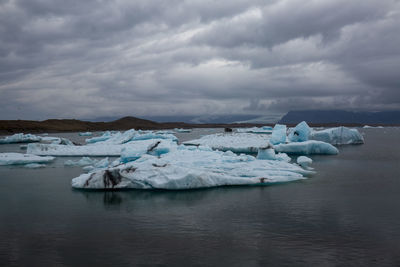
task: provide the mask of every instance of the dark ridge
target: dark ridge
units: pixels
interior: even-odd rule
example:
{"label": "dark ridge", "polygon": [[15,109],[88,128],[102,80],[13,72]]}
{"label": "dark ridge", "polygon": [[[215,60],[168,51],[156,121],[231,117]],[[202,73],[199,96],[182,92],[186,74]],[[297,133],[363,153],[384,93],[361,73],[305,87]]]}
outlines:
{"label": "dark ridge", "polygon": [[363,125],[368,124],[372,126],[383,125],[400,125],[400,111],[393,111],[371,112],[359,112],[339,110],[299,110],[297,111],[290,111],[280,119],[279,123],[286,124],[296,124],[302,121],[312,124],[330,124]]}
{"label": "dark ridge", "polygon": [[18,120],[0,120],[0,132],[5,134],[23,132],[25,133],[30,132],[42,133],[43,132],[67,132],[90,131],[119,130],[137,129],[148,130],[183,128],[216,128],[249,127],[267,125],[265,124],[192,124],[181,122],[175,122],[159,123],[134,117],[126,117],[110,122],[94,122],[71,119],[50,119],[42,121]]}

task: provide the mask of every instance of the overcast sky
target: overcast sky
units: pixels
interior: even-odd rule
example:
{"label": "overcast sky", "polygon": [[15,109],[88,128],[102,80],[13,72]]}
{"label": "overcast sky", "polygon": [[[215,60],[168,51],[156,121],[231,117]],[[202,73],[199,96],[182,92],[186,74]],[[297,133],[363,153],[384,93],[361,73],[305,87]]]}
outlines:
{"label": "overcast sky", "polygon": [[0,0],[0,119],[92,118],[104,116],[193,115],[216,114],[256,114],[283,113],[295,109],[324,109],[377,110],[400,109],[400,0],[264,0],[198,0],[190,1],[168,0],[84,0]]}

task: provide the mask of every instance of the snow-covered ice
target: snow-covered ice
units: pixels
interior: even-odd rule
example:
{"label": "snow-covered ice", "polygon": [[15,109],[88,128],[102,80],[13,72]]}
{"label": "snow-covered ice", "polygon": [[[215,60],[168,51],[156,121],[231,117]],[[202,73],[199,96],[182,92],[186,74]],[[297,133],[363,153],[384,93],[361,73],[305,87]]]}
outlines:
{"label": "snow-covered ice", "polygon": [[271,134],[272,130],[272,127],[268,126],[261,126],[263,127],[258,127],[244,128],[240,128],[236,129],[236,132],[241,133],[247,133],[264,134]]}
{"label": "snow-covered ice", "polygon": [[17,165],[33,163],[45,163],[50,162],[54,160],[54,157],[49,156],[45,157],[30,154],[14,153],[0,153],[0,165]]}
{"label": "snow-covered ice", "polygon": [[295,142],[284,144],[275,145],[274,147],[275,151],[280,152],[282,152],[290,154],[301,154],[305,155],[316,154],[320,154],[333,155],[338,154],[338,149],[332,145],[331,144],[320,141],[312,140],[308,140],[310,141],[300,142]]}
{"label": "snow-covered ice", "polygon": [[182,143],[188,145],[205,145],[217,150],[226,151],[230,150],[236,153],[257,153],[259,147],[267,147],[269,144],[268,140],[270,136],[262,134],[240,133],[221,133],[217,134],[206,135],[198,139],[187,141]]}
{"label": "snow-covered ice", "polygon": [[357,129],[351,129],[346,127],[340,126],[342,127],[331,128],[320,131],[313,131],[310,135],[310,139],[315,140],[326,142],[334,145],[357,144],[363,144],[364,140],[363,136],[359,133]]}
{"label": "snow-covered ice", "polygon": [[206,147],[190,147],[180,146],[176,149],[159,157],[146,154],[135,161],[104,170],[95,171],[88,174],[83,174],[71,181],[74,188],[97,189],[119,189],[126,188],[149,189],[162,189],[177,190],[212,187],[230,185],[265,185],[293,181],[306,178],[303,176],[314,173],[303,169],[299,166],[282,161],[272,160],[258,160],[254,157],[249,155],[237,155],[230,151],[226,152],[218,151],[214,151]]}
{"label": "snow-covered ice", "polygon": [[42,138],[39,136],[28,134],[19,133],[11,136],[7,136],[3,139],[0,139],[0,144],[20,143],[21,143],[40,142]]}
{"label": "snow-covered ice", "polygon": [[303,142],[309,140],[309,136],[311,132],[311,129],[305,121],[302,121],[294,128],[290,130],[290,132],[288,136],[288,139],[292,142]]}
{"label": "snow-covered ice", "polygon": [[274,145],[287,142],[286,141],[286,133],[287,129],[286,125],[284,125],[276,124],[273,129],[272,134],[270,139],[270,143]]}

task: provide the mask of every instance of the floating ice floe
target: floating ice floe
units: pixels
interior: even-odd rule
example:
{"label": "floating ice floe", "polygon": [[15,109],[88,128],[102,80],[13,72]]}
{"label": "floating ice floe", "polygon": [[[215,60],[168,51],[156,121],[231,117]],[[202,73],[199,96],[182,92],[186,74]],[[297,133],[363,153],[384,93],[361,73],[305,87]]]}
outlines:
{"label": "floating ice floe", "polygon": [[376,128],[381,129],[385,127],[381,126],[372,126],[366,125],[362,127],[365,129],[371,129],[375,128],[376,130]]}
{"label": "floating ice floe", "polygon": [[159,189],[178,190],[233,185],[264,185],[287,182],[303,179],[312,172],[304,169],[299,166],[282,161],[270,160],[256,160],[255,157],[247,155],[237,155],[230,151],[226,152],[218,151],[214,151],[206,147],[190,147],[180,146],[174,150],[159,157],[146,154],[135,161],[110,168],[96,171],[88,174],[83,174],[72,180],[72,187],[76,188],[91,189],[124,189],[128,188],[145,189]]}
{"label": "floating ice floe", "polygon": [[174,131],[180,133],[188,133],[192,132],[192,129],[177,128],[175,128]]}
{"label": "floating ice floe", "polygon": [[92,159],[88,157],[84,157],[77,161],[69,160],[64,163],[64,165],[71,166],[84,166],[84,168],[83,169],[88,172],[91,171],[98,169],[106,168],[110,165],[108,157],[105,158],[100,160]]}
{"label": "floating ice floe", "polygon": [[270,139],[270,143],[274,145],[287,142],[286,141],[286,133],[287,129],[286,125],[284,125],[276,124],[273,129],[272,134]]}
{"label": "floating ice floe", "polygon": [[69,166],[84,166],[91,165],[97,162],[97,160],[89,158],[90,157],[83,157],[79,160],[68,160],[64,162],[64,165]]}
{"label": "floating ice floe", "polygon": [[54,160],[54,157],[43,157],[35,155],[30,154],[14,153],[0,153],[0,165],[17,165],[33,163],[46,163]]}
{"label": "floating ice floe", "polygon": [[121,152],[121,156],[120,160],[123,164],[135,160],[139,158],[144,154],[149,154],[157,156],[170,152],[172,149],[176,149],[177,145],[176,142],[169,140],[151,140],[152,142],[146,141],[148,142],[141,142],[140,144],[128,146],[124,147]]}
{"label": "floating ice floe", "polygon": [[92,136],[92,132],[81,132],[80,131],[79,136]]}
{"label": "floating ice floe", "polygon": [[303,121],[297,125],[296,126],[295,128],[291,129],[289,135],[288,134],[288,139],[292,142],[303,142],[309,140],[309,136],[312,130],[311,129],[305,121]]}
{"label": "floating ice floe", "polygon": [[312,140],[308,140],[310,141],[299,142],[295,142],[284,144],[279,144],[274,146],[275,151],[280,152],[291,154],[301,154],[305,155],[316,154],[320,154],[333,155],[338,154],[338,149],[332,145],[331,144],[320,141]]}
{"label": "floating ice floe", "polygon": [[306,169],[311,169],[310,166],[312,163],[312,159],[305,156],[299,156],[297,159],[297,163],[302,167]]}
{"label": "floating ice floe", "polygon": [[0,144],[21,143],[40,142],[42,138],[42,137],[30,134],[27,134],[19,133],[11,136],[8,136],[3,139],[0,139]]}
{"label": "floating ice floe", "polygon": [[363,144],[364,140],[363,136],[359,133],[357,129],[351,129],[346,127],[340,126],[342,127],[331,128],[320,131],[313,131],[310,135],[310,139],[320,141],[326,142],[334,145],[357,144]]}
{"label": "floating ice floe", "polygon": [[268,126],[264,126],[262,127],[258,127],[244,128],[240,128],[236,129],[236,132],[241,133],[247,133],[264,134],[271,134],[272,131],[272,127]]}
{"label": "floating ice floe", "polygon": [[[126,149],[138,151],[145,151],[151,145],[159,141],[161,142],[165,139],[150,139],[148,140],[142,140],[131,142],[124,144],[105,144],[74,146],[59,145],[49,144],[43,144],[33,143],[29,144],[27,149],[27,153],[31,154],[40,155],[63,156],[120,156],[123,149]],[[166,140],[169,142],[171,140]]]}
{"label": "floating ice floe", "polygon": [[85,141],[90,144],[100,145],[111,144],[117,145],[118,144],[124,144],[133,141],[145,140],[154,139],[167,139],[177,141],[177,137],[171,134],[161,134],[156,132],[146,131],[136,131],[135,129],[131,129],[122,133],[120,132],[114,133],[107,132],[101,136],[88,139]]}
{"label": "floating ice floe", "polygon": [[259,134],[255,135],[250,133],[229,133],[227,134],[221,133],[218,134],[206,135],[198,139],[183,142],[183,144],[188,145],[195,145],[197,146],[202,145],[212,147],[210,148],[225,151],[231,150],[236,153],[257,153],[260,147],[267,147],[269,144],[269,135]]}
{"label": "floating ice floe", "polygon": [[23,166],[26,168],[32,169],[43,168],[47,166],[44,164],[34,163],[30,163]]}

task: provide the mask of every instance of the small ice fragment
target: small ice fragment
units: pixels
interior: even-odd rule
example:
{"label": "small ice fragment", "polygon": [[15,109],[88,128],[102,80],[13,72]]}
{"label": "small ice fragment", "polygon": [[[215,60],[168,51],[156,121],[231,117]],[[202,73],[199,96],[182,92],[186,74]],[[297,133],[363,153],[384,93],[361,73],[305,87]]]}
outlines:
{"label": "small ice fragment", "polygon": [[79,136],[92,136],[92,133],[90,132],[81,132],[80,131]]}
{"label": "small ice fragment", "polygon": [[302,167],[306,169],[308,169],[310,164],[312,163],[312,159],[305,156],[299,156],[297,159],[297,163]]}

